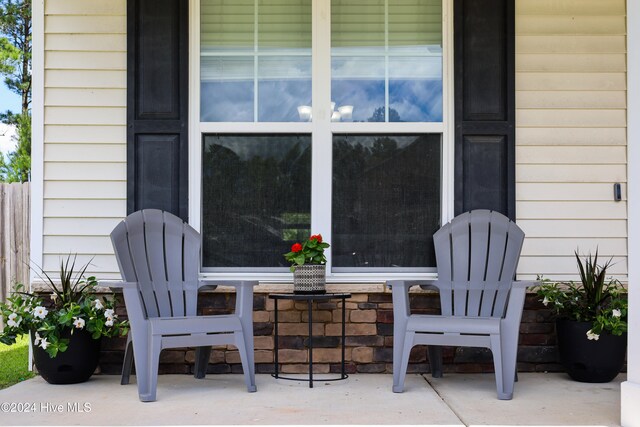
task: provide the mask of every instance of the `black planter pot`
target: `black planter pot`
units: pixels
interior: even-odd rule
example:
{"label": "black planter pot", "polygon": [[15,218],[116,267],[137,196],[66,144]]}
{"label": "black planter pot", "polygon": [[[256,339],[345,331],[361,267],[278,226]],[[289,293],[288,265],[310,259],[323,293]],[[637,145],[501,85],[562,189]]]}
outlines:
{"label": "black planter pot", "polygon": [[625,360],[627,344],[627,333],[617,336],[606,333],[601,334],[598,340],[589,340],[585,334],[591,329],[591,322],[579,322],[565,319],[561,319],[556,322],[556,327],[560,359],[562,364],[571,378],[579,382],[596,383],[603,383],[611,381],[615,378],[622,368]]}
{"label": "black planter pot", "polygon": [[70,330],[64,333],[62,338],[70,338],[68,349],[64,352],[59,352],[56,357],[52,358],[42,348],[33,346],[33,352],[35,364],[39,374],[50,384],[72,384],[84,382],[88,380],[94,372],[98,364],[101,339],[92,339],[91,334],[84,330],[79,330],[75,329],[72,335]]}

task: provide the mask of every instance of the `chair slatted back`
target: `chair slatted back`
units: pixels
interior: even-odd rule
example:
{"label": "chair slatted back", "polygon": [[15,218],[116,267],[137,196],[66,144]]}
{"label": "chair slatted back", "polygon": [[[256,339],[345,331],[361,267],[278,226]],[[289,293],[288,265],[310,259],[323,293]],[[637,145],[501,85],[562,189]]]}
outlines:
{"label": "chair slatted back", "polygon": [[115,227],[111,234],[111,238],[122,276],[124,281],[138,282],[140,295],[148,317],[176,317],[196,314],[198,273],[199,269],[200,240],[199,235],[194,229],[172,214],[155,209],[147,209],[133,213]]}
{"label": "chair slatted back", "polygon": [[435,233],[434,240],[443,315],[482,317],[503,317],[505,310],[505,306],[516,271],[525,234],[517,225],[500,213],[487,210],[475,210],[458,216]]}

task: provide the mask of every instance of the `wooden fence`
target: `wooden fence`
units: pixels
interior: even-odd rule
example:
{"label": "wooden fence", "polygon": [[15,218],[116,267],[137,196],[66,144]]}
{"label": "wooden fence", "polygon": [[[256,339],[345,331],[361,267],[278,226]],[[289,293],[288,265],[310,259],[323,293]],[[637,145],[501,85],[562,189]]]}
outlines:
{"label": "wooden fence", "polygon": [[29,282],[30,236],[30,183],[14,183],[10,184],[0,183],[0,301],[4,301],[16,283],[23,283],[28,286]]}

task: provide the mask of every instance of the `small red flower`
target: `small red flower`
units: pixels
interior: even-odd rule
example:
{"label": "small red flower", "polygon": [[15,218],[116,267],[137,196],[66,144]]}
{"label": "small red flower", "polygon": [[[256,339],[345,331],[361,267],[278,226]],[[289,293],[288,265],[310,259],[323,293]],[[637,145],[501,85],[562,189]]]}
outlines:
{"label": "small red flower", "polygon": [[317,234],[319,235],[312,235],[310,238],[310,240],[316,240],[318,244],[319,243],[322,243],[322,238],[321,234]]}
{"label": "small red flower", "polygon": [[291,251],[296,253],[301,251],[302,249],[302,245],[300,243],[296,243],[292,245],[291,250]]}

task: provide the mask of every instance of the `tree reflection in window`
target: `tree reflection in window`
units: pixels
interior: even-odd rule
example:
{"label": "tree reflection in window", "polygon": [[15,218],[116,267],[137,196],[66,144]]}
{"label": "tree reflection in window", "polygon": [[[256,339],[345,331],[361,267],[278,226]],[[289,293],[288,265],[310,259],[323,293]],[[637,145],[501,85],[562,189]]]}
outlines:
{"label": "tree reflection in window", "polygon": [[311,137],[307,135],[289,135],[205,135],[204,140],[202,181],[203,213],[202,226],[203,234],[203,267],[284,267],[288,265],[282,256],[294,242],[310,234],[311,168]]}
{"label": "tree reflection in window", "polygon": [[441,136],[437,134],[420,135],[333,135],[333,179],[332,232],[333,266],[338,268],[405,267],[435,267],[432,235],[439,228],[441,213],[440,191],[441,169]]}

